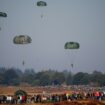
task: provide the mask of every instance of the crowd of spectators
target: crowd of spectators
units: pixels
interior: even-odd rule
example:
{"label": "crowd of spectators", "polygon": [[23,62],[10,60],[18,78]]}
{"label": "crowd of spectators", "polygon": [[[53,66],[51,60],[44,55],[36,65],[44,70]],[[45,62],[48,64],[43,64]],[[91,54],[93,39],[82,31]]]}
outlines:
{"label": "crowd of spectators", "polygon": [[52,102],[50,103],[54,102],[69,101],[84,100],[94,100],[101,101],[105,100],[105,91],[99,90],[97,90],[93,89],[95,90],[89,89],[88,90],[82,89],[75,90],[77,89],[73,90],[71,92],[71,90],[60,94],[59,92],[59,94],[45,93],[47,92],[38,94],[30,95],[26,95],[28,96],[22,95],[16,95],[18,96],[14,95],[13,96],[9,95],[5,96],[6,95],[0,95],[0,104],[3,103],[11,104],[26,103],[47,103]]}

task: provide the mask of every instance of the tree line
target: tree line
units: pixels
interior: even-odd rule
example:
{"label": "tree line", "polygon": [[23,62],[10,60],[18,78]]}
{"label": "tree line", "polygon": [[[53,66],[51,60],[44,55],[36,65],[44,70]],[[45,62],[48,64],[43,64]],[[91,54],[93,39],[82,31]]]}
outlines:
{"label": "tree line", "polygon": [[20,69],[12,68],[6,69],[8,68],[0,68],[0,85],[12,85],[17,86],[23,83],[26,83],[30,85],[31,86],[43,86],[60,85],[64,85],[62,84],[71,85],[86,85],[101,86],[105,86],[105,73],[99,72],[101,71],[96,71],[96,70],[89,74],[90,73],[82,72],[78,72],[74,74],[66,70],[62,71],[52,70],[45,70],[38,72],[36,72],[32,69],[26,69],[23,73]]}

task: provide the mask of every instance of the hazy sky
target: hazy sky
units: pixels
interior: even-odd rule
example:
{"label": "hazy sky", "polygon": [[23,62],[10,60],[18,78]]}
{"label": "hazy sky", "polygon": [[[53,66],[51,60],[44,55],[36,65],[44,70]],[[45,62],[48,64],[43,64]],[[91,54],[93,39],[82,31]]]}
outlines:
{"label": "hazy sky", "polygon": [[[26,68],[32,68],[36,70],[34,71],[48,70],[46,69],[62,70],[69,69],[67,70],[72,70],[74,72],[80,72],[78,71],[87,72],[91,72],[95,70],[101,71],[104,72],[105,68],[105,0],[43,0],[48,3],[46,7],[38,7],[36,4],[38,0],[0,0],[0,12],[4,12],[8,14],[7,18],[4,18],[0,17],[0,28],[1,26],[0,35],[0,67],[14,67],[22,69],[22,70]],[[13,44],[13,38],[18,35],[28,35],[32,38],[32,42],[31,44],[23,45],[17,45]],[[63,45],[67,42],[71,42],[69,41],[74,41],[79,43],[80,45],[80,49],[76,50],[65,50]],[[73,61],[74,65],[73,70],[70,65]],[[22,63],[24,59],[25,64],[23,67]],[[41,14],[43,14],[43,18],[41,18]]]}

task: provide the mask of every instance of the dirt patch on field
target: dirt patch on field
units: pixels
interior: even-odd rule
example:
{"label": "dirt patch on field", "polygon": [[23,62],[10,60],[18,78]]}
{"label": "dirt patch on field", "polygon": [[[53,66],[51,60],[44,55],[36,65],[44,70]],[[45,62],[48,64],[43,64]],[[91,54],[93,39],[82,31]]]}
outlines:
{"label": "dirt patch on field", "polygon": [[[14,93],[18,90],[23,90],[27,92],[29,94],[27,95],[41,94],[41,93],[46,92],[52,94],[61,94],[65,92],[66,91],[68,91],[62,88],[58,88],[52,87],[53,88],[45,87],[23,87],[25,86],[19,87],[12,86],[4,87],[6,86],[1,86],[0,89],[0,95],[14,95]],[[69,90],[68,92],[70,92]]]}

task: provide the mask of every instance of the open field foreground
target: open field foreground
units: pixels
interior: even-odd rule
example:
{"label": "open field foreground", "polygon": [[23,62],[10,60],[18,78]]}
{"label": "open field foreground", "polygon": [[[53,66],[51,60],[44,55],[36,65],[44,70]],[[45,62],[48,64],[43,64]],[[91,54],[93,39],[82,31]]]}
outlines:
{"label": "open field foreground", "polygon": [[[41,93],[46,92],[52,94],[61,94],[65,92],[66,91],[68,90],[67,89],[60,87],[40,87],[42,86],[38,87],[34,87],[24,86],[15,87],[17,86],[12,86],[4,87],[6,86],[1,86],[0,89],[0,95],[14,95],[14,93],[18,90],[25,90],[23,91],[27,92],[28,95],[43,94]],[[70,91],[71,90],[68,91],[69,93]]]}

